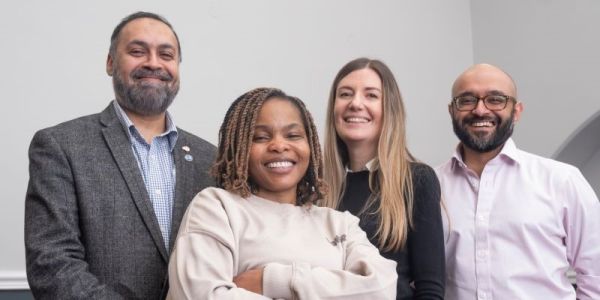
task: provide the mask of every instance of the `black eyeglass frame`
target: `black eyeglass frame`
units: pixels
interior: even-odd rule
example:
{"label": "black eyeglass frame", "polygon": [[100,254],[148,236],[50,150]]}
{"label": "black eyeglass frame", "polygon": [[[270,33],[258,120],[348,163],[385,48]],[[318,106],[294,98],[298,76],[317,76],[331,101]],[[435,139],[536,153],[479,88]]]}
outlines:
{"label": "black eyeglass frame", "polygon": [[[480,101],[483,101],[484,106],[489,110],[492,111],[500,111],[506,108],[506,107],[510,99],[511,100],[515,103],[518,102],[516,98],[511,96],[499,94],[489,94],[491,95],[486,95],[482,97],[479,97],[471,95],[462,95],[452,98],[452,102],[455,108],[459,111],[471,111],[475,109]],[[458,103],[458,99],[464,97],[472,97],[477,99],[477,100],[472,108],[466,108],[468,109],[462,108],[463,109],[460,108]],[[500,97],[505,99],[504,105],[500,108],[492,108],[488,107],[488,104],[487,99],[490,97]]]}

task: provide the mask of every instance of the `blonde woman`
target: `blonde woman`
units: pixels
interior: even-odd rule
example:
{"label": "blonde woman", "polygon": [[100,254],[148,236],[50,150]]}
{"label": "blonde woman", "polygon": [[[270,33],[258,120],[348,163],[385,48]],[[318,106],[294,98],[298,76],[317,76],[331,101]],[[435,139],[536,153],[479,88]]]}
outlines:
{"label": "blonde woman", "polygon": [[324,153],[324,178],[331,189],[323,204],[329,207],[349,211],[360,218],[359,224],[373,243],[378,246],[383,256],[396,261],[398,274],[397,299],[443,299],[445,266],[442,222],[440,212],[440,187],[434,171],[427,165],[416,162],[407,149],[405,135],[405,112],[398,86],[390,69],[381,61],[364,58],[359,58],[348,63],[339,71],[332,85],[328,104]]}

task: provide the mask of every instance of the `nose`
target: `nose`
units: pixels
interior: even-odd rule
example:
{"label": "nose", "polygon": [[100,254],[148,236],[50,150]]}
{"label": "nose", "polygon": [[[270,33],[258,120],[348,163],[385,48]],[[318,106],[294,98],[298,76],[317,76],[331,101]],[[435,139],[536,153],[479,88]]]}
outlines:
{"label": "nose", "polygon": [[490,112],[490,111],[485,105],[483,99],[478,99],[476,106],[473,110],[472,113],[476,115],[484,115]]}
{"label": "nose", "polygon": [[158,53],[152,52],[150,52],[143,66],[153,70],[160,69],[162,68],[161,62]]}
{"label": "nose", "polygon": [[274,152],[281,153],[286,151],[289,150],[289,143],[282,137],[274,137],[270,142],[268,146],[268,150]]}
{"label": "nose", "polygon": [[357,94],[351,99],[351,100],[349,104],[349,108],[353,110],[358,110],[362,109],[363,105],[363,100],[361,96]]}

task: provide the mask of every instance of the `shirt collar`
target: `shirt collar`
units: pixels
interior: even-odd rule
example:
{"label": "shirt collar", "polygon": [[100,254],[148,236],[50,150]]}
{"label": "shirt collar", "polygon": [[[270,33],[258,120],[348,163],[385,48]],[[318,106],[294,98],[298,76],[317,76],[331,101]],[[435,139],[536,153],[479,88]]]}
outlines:
{"label": "shirt collar", "polygon": [[[505,143],[502,149],[498,155],[491,160],[501,159],[505,161],[511,161],[515,162],[519,164],[521,160],[518,149],[511,137]],[[462,157],[461,151],[462,143],[459,143],[455,149],[454,153],[452,157],[453,164],[451,165],[454,167],[458,165],[464,168],[467,168]]]}
{"label": "shirt collar", "polygon": [[[113,100],[113,106],[115,110],[117,116],[121,124],[125,130],[130,140],[137,137],[134,136],[142,137],[133,123],[129,118],[123,109],[116,100]],[[166,123],[167,127],[166,131],[158,136],[166,136],[169,142],[169,146],[171,151],[172,151],[176,143],[178,134],[177,129],[175,125],[169,112],[167,110],[166,115]]]}
{"label": "shirt collar", "polygon": [[503,148],[499,155],[500,156],[506,159],[512,160],[513,161],[517,163],[521,163],[521,158],[519,154],[519,152],[512,138],[509,138],[505,143]]}
{"label": "shirt collar", "polygon": [[352,171],[346,164],[345,169],[347,173],[351,173],[363,171],[368,170],[369,172],[373,171],[374,166],[376,158],[373,158],[365,164],[365,166],[358,171]]}

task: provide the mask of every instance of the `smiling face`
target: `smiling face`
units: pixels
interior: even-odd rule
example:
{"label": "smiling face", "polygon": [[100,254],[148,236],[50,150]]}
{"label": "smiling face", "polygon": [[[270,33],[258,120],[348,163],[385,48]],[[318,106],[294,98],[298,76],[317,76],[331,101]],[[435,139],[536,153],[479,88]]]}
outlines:
{"label": "smiling face", "polygon": [[299,109],[290,101],[279,98],[271,98],[262,105],[257,118],[249,156],[248,170],[250,179],[255,185],[257,189],[256,194],[263,198],[279,202],[296,204],[297,185],[306,174],[310,159],[310,149],[304,124],[301,117]]}
{"label": "smiling face", "polygon": [[383,117],[383,102],[382,81],[378,74],[373,70],[369,68],[364,68],[352,72],[340,80],[336,92],[333,113],[333,117],[337,134],[348,148],[358,145],[370,145],[369,148],[376,149],[382,127]]}
{"label": "smiling face", "polygon": [[179,89],[179,57],[177,40],[172,30],[165,24],[157,20],[149,18],[140,18],[132,21],[125,25],[119,35],[116,49],[113,54],[109,54],[107,61],[107,73],[113,77],[113,84],[117,101],[126,110],[141,115],[156,115],[164,113],[173,100]]}
{"label": "smiling face", "polygon": [[[479,101],[474,109],[470,111],[458,111],[452,102],[449,106],[449,111],[452,118],[454,131],[464,146],[474,151],[483,153],[498,150],[503,146],[506,141],[512,134],[515,122],[519,120],[522,109],[522,104],[509,101],[504,109],[497,111],[492,111],[486,108],[483,101]],[[470,95],[480,98],[489,95],[503,95],[516,97],[516,88],[511,78],[501,70],[491,65],[476,65],[462,74],[455,82],[452,91],[452,97]]]}

